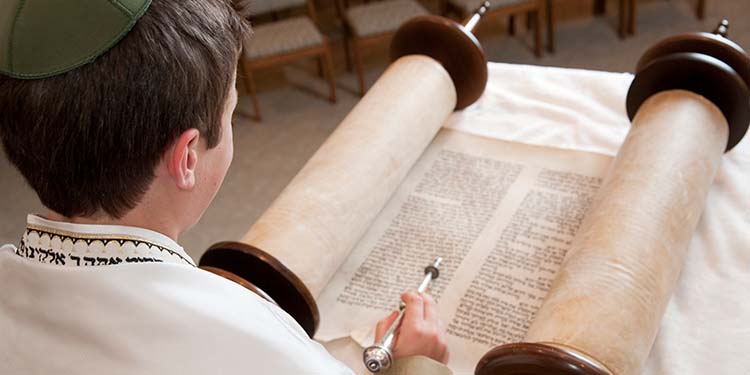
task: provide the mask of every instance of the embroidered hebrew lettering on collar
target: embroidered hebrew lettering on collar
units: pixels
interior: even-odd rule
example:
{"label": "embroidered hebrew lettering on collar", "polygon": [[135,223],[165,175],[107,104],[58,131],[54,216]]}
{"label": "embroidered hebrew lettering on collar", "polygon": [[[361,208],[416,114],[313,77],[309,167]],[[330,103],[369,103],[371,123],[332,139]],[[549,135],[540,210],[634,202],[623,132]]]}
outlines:
{"label": "embroidered hebrew lettering on collar", "polygon": [[65,266],[102,266],[132,263],[158,262],[184,264],[195,266],[195,262],[178,244],[168,237],[156,232],[141,228],[122,226],[77,224],[51,221],[35,215],[28,215],[26,230],[16,253],[20,256],[43,263]]}

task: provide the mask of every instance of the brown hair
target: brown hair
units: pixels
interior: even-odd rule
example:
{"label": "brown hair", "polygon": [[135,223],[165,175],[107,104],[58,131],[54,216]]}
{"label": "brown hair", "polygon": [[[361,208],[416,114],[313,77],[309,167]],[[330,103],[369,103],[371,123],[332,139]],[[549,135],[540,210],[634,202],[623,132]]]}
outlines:
{"label": "brown hair", "polygon": [[0,135],[7,157],[20,171],[46,207],[67,217],[86,216],[102,211],[114,218],[121,217],[138,203],[153,179],[154,169],[167,147],[185,130],[197,127],[211,148],[220,140],[221,121],[244,35],[248,27],[243,17],[232,8],[229,0],[153,0],[150,7],[128,35],[109,51],[91,63],[61,75],[35,80],[20,80],[0,75]]}

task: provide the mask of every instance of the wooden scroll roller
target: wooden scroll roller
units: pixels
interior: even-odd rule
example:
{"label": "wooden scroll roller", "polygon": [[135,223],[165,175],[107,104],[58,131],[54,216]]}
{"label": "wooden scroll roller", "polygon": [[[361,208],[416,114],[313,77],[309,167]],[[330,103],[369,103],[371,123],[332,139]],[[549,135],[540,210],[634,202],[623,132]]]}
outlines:
{"label": "wooden scroll roller", "polygon": [[481,7],[465,27],[440,17],[424,16],[413,19],[402,26],[394,36],[391,47],[392,64],[272,204],[252,226],[239,242],[222,242],[211,247],[200,260],[200,266],[232,280],[239,281],[277,304],[297,320],[310,336],[314,335],[320,320],[316,298],[346,258],[451,112],[466,107],[480,97],[487,83],[487,61],[477,40],[470,32],[487,8]]}
{"label": "wooden scroll roller", "polygon": [[581,227],[545,300],[523,342],[499,346],[487,353],[476,366],[475,375],[606,375],[636,375],[640,373],[657,334],[663,314],[678,279],[689,243],[703,210],[705,200],[723,153],[737,144],[747,131],[750,120],[750,59],[740,47],[726,38],[727,22],[723,21],[715,33],[694,33],[675,36],[662,41],[650,48],[639,61],[627,98],[627,111],[632,121],[632,127],[617,155]]}

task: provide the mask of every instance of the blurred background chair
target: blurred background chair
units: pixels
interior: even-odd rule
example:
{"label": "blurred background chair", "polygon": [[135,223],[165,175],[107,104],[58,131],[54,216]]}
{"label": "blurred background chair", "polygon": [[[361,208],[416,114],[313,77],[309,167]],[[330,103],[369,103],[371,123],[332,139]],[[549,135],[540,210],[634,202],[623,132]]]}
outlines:
{"label": "blurred background chair", "polygon": [[[318,62],[318,70],[320,75],[325,77],[329,84],[329,101],[336,102],[336,90],[331,52],[327,38],[321,33],[316,24],[316,11],[312,0],[241,0],[237,2],[248,2],[252,13],[253,33],[244,43],[244,51],[241,57],[239,66],[245,87],[251,98],[254,112],[253,116],[257,121],[261,121],[261,116],[253,74],[255,70],[288,63],[299,59],[316,58]],[[305,9],[304,14],[283,18],[279,17],[280,13],[289,13],[297,9]],[[260,21],[263,16],[272,20],[264,22]]]}
{"label": "blurred background chair", "polygon": [[[627,34],[634,35],[636,31],[637,8],[637,4],[638,0],[624,0],[628,2],[628,17]],[[705,16],[706,0],[690,0],[695,2],[695,10],[696,16],[699,20],[703,20]],[[750,6],[750,3],[746,4]]]}
{"label": "blurred background chair", "polygon": [[359,95],[364,95],[366,88],[362,58],[362,49],[374,44],[383,43],[389,40],[403,23],[416,16],[430,14],[419,2],[412,0],[390,0],[367,2],[354,5],[350,5],[348,0],[337,0],[336,4],[338,12],[344,23],[345,35],[344,45],[346,50],[347,68],[351,69],[353,63],[357,75]]}
{"label": "blurred background chair", "polygon": [[[617,0],[618,10],[617,16],[618,18],[617,31],[620,38],[625,38],[628,34],[629,20],[633,18],[629,16],[629,13],[633,11],[633,2],[629,0]],[[593,7],[593,14],[596,16],[602,16],[606,14],[606,10],[607,0],[594,0]]]}
{"label": "blurred background chair", "polygon": [[[529,28],[533,30],[534,36],[533,48],[534,54],[538,57],[542,57],[542,15],[548,6],[552,6],[551,0],[489,0],[490,6],[486,17],[501,17],[508,16],[509,34],[515,35],[515,20],[525,14],[527,15]],[[456,13],[462,18],[468,18],[485,0],[446,0],[446,11]],[[548,20],[548,34],[553,32],[552,20],[551,16]],[[554,36],[550,34],[547,37],[552,41],[554,40]],[[553,42],[551,48],[554,48]]]}
{"label": "blurred background chair", "polygon": [[546,21],[547,43],[547,48],[550,53],[553,53],[555,50],[555,38],[554,31],[555,23],[554,0],[545,0],[545,15]]}

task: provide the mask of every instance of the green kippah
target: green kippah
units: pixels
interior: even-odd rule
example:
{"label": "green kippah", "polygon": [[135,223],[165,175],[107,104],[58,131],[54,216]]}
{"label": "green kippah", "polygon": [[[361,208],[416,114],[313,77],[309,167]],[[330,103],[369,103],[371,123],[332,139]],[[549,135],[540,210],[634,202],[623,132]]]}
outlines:
{"label": "green kippah", "polygon": [[23,79],[44,78],[69,71],[92,61],[106,52],[127,34],[150,5],[151,0],[0,0],[0,73]]}

